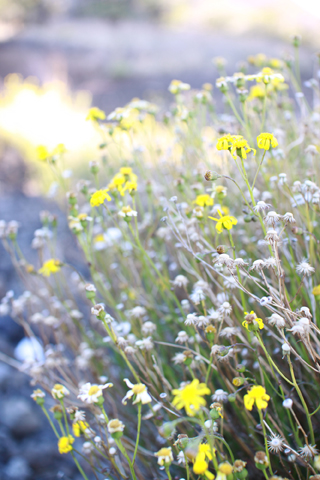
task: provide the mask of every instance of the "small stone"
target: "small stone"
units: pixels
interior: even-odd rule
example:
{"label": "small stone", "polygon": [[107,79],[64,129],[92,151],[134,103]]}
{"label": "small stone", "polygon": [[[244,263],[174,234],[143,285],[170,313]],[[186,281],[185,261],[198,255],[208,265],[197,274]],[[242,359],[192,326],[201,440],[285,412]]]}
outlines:
{"label": "small stone", "polygon": [[5,474],[7,475],[8,479],[13,480],[17,479],[22,480],[26,480],[30,477],[32,472],[28,464],[28,463],[23,457],[15,456],[10,459],[4,470]]}

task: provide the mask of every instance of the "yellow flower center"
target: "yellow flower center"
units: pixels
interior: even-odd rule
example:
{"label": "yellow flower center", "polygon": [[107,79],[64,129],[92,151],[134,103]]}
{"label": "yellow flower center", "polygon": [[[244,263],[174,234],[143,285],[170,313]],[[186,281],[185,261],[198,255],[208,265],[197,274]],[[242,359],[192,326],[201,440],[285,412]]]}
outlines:
{"label": "yellow flower center", "polygon": [[88,395],[92,396],[96,394],[100,391],[100,388],[96,385],[92,385],[94,386],[91,386],[88,392]]}
{"label": "yellow flower center", "polygon": [[144,384],[137,384],[132,387],[133,394],[134,393],[136,395],[140,394],[144,392],[146,387],[145,386]]}

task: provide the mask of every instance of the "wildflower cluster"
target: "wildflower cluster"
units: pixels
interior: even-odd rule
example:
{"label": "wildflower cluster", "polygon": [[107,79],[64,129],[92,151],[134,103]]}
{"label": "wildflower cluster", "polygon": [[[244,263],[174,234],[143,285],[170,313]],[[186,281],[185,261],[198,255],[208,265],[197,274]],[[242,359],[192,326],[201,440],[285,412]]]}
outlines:
{"label": "wildflower cluster", "polygon": [[[215,110],[212,96],[222,94],[206,83],[199,92],[177,79],[168,86],[175,102],[161,119],[154,104],[137,99],[108,115],[94,106],[87,115],[101,136],[96,162],[90,162],[86,175],[75,169],[72,179],[61,176],[59,195],[66,195],[68,224],[77,244],[71,257],[65,253],[59,221],[49,212],[40,212],[42,227],[35,231],[31,245],[38,257],[32,264],[19,248],[19,224],[0,221],[0,238],[28,288],[20,297],[9,291],[0,302],[0,315],[9,315],[23,326],[37,353],[21,365],[37,387],[31,396],[47,418],[57,439],[57,452],[71,456],[83,478],[120,479],[168,478],[221,480],[264,479],[317,479],[320,473],[319,382],[320,360],[320,248],[319,105],[308,105],[295,69],[280,60],[260,56],[251,58],[247,70],[254,68],[257,73],[240,72],[215,82],[226,99],[223,113]],[[299,97],[298,107],[294,107],[284,83],[289,80]],[[56,175],[60,156],[44,166]],[[245,87],[253,80],[261,95]],[[215,61],[221,73],[223,60]]]}

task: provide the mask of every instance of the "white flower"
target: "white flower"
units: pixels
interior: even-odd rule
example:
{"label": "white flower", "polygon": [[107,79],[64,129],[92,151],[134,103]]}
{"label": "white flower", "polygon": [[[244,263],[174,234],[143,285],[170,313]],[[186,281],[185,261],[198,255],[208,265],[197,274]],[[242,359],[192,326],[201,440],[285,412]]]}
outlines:
{"label": "white flower", "polygon": [[94,448],[94,446],[88,441],[86,442],[84,442],[82,446],[82,450],[84,454],[88,455],[93,452]]}
{"label": "white flower", "polygon": [[296,270],[298,274],[304,275],[308,275],[308,276],[315,272],[315,270],[308,262],[304,260],[297,265]]}
{"label": "white flower", "polygon": [[265,266],[265,261],[261,259],[259,259],[254,261],[250,269],[250,270],[254,270],[258,271],[263,269],[266,265]]}
{"label": "white flower", "polygon": [[316,449],[316,445],[312,445],[308,444],[310,445],[304,445],[304,447],[299,448],[299,454],[303,457],[307,459],[313,457],[319,453],[317,447]]}
{"label": "white flower", "polygon": [[184,353],[177,353],[177,355],[176,353],[172,359],[175,365],[181,364],[184,363],[184,362],[186,358]]}
{"label": "white flower", "polygon": [[283,407],[289,409],[291,409],[293,404],[293,401],[289,398],[285,399],[282,403]]}
{"label": "white flower", "polygon": [[198,288],[190,295],[190,298],[195,305],[197,305],[202,302],[206,298],[204,293],[202,289]]}
{"label": "white flower", "polygon": [[217,258],[217,263],[222,264],[220,265],[225,265],[228,267],[233,267],[234,263],[234,260],[227,254],[220,254]]}
{"label": "white flower", "polygon": [[179,331],[177,337],[175,340],[176,343],[178,343],[182,344],[188,342],[189,338],[187,333],[184,331]]}
{"label": "white flower", "polygon": [[223,337],[230,338],[234,335],[237,335],[239,331],[240,330],[236,327],[226,327],[220,332],[219,336]]}
{"label": "white flower", "polygon": [[234,265],[238,266],[239,267],[244,267],[248,265],[247,261],[246,263],[242,258],[236,258],[234,261]]}
{"label": "white flower", "polygon": [[270,257],[264,260],[265,266],[267,268],[273,268],[275,271],[277,267],[277,263],[275,258],[274,257]]}
{"label": "white flower", "polygon": [[93,385],[89,382],[80,387],[79,392],[78,398],[85,403],[90,404],[96,403],[100,400],[99,399],[103,394],[103,390],[107,388],[111,387],[114,385],[111,383],[107,383],[103,385],[99,385],[93,384]]}
{"label": "white flower", "polygon": [[192,314],[188,314],[186,319],[184,323],[186,323],[184,324],[188,326],[191,325],[195,325],[197,322],[197,315],[193,313]]}
{"label": "white flower", "polygon": [[276,223],[280,221],[281,215],[280,215],[274,211],[271,211],[265,216],[264,221],[267,226],[275,227]]}
{"label": "white flower", "polygon": [[209,324],[209,319],[207,317],[200,315],[202,316],[197,317],[196,321],[196,325],[201,328]]}
{"label": "white flower", "polygon": [[177,456],[177,460],[178,464],[185,465],[186,461],[185,463],[185,455],[183,451],[180,451],[178,455]]}
{"label": "white flower", "polygon": [[276,313],[273,313],[269,318],[268,323],[273,326],[275,326],[279,328],[283,328],[286,324],[286,323],[283,317]]}
{"label": "white flower", "polygon": [[258,201],[253,209],[255,213],[263,212],[268,209],[272,207],[271,206],[270,204],[267,204],[263,201]]}
{"label": "white flower", "polygon": [[216,402],[223,402],[227,401],[228,397],[228,393],[221,389],[217,389],[213,395],[212,396],[212,400]]}
{"label": "white flower", "polygon": [[85,411],[79,410],[77,410],[74,415],[74,421],[76,422],[81,421],[85,421]]}
{"label": "white flower", "polygon": [[179,276],[176,276],[172,283],[174,284],[172,285],[182,288],[186,288],[189,282],[189,281],[186,276],[181,275],[177,275]]}
{"label": "white flower", "polygon": [[146,321],[142,326],[142,330],[141,328],[142,333],[146,335],[151,334],[155,331],[157,327],[156,326],[153,322],[149,321]]}
{"label": "white flower", "polygon": [[140,318],[144,316],[147,312],[145,308],[140,306],[135,306],[129,313],[129,315],[134,317],[135,318]]}
{"label": "white flower", "polygon": [[125,425],[118,419],[112,419],[114,420],[110,420],[107,426],[108,430],[109,433],[112,434],[118,432],[123,432]]}
{"label": "white flower", "polygon": [[219,307],[218,311],[222,314],[229,315],[232,311],[232,307],[229,302],[225,302],[227,301],[223,302],[221,306]]}
{"label": "white flower", "polygon": [[282,451],[284,447],[284,439],[279,435],[273,435],[269,438],[271,439],[267,441],[268,446],[268,450],[275,453],[278,453]]}
{"label": "white flower", "polygon": [[133,384],[128,380],[130,379],[124,379],[124,381],[130,389],[125,396],[122,401],[122,402],[125,406],[127,403],[126,399],[129,399],[135,395],[136,397],[137,398],[133,401],[133,405],[134,404],[141,402],[143,404],[151,403],[152,399],[148,392],[147,387],[143,384],[141,383],[137,384]]}
{"label": "white flower", "polygon": [[118,215],[124,217],[124,218],[129,217],[136,217],[138,213],[134,210],[132,210],[130,206],[124,206],[118,213]]}
{"label": "white flower", "polygon": [[279,242],[279,237],[275,229],[269,229],[265,237],[266,242],[267,242],[271,245],[272,243],[276,243]]}
{"label": "white flower", "polygon": [[307,307],[301,307],[300,309],[300,313],[301,313],[306,317],[311,319],[312,317],[312,315],[309,308]]}
{"label": "white flower", "polygon": [[181,300],[181,306],[184,312],[186,313],[190,311],[190,303],[188,299],[185,299]]}
{"label": "white flower", "polygon": [[158,461],[157,463],[161,466],[168,464],[169,464],[174,460],[171,447],[164,447],[166,448],[162,448],[157,452],[154,455],[158,457]]}
{"label": "white flower", "polygon": [[146,339],[139,340],[135,342],[136,347],[137,347],[141,350],[152,350],[154,346],[153,342],[152,341],[152,337],[148,336],[150,337],[144,338]]}
{"label": "white flower", "polygon": [[293,328],[287,330],[293,333],[293,335],[297,334],[304,335],[305,333],[305,329],[303,325],[299,324],[299,322],[297,322],[291,327]]}
{"label": "white flower", "polygon": [[60,384],[55,384],[51,391],[52,397],[59,400],[70,394],[69,390],[64,386]]}
{"label": "white flower", "polygon": [[220,321],[221,319],[221,313],[219,311],[215,311],[212,307],[209,311],[208,309],[208,318],[211,320],[216,321]]}
{"label": "white flower", "polygon": [[285,223],[296,223],[296,221],[292,213],[288,212],[284,214],[282,218]]}

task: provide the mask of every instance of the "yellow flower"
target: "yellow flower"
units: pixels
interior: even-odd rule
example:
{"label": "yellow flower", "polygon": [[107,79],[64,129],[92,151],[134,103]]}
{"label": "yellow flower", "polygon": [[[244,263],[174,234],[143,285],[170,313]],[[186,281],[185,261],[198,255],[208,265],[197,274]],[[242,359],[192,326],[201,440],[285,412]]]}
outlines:
{"label": "yellow flower", "polygon": [[105,113],[97,107],[91,107],[86,118],[86,120],[91,120],[89,121],[97,122],[100,120],[104,120],[106,117]]}
{"label": "yellow flower", "polygon": [[320,295],[320,285],[316,286],[315,286],[312,291],[312,294],[315,296]]}
{"label": "yellow flower", "polygon": [[227,150],[232,146],[232,142],[233,140],[231,135],[229,134],[227,134],[218,139],[216,146],[217,149],[220,150]]}
{"label": "yellow flower", "polygon": [[74,438],[70,435],[66,436],[63,436],[59,439],[58,444],[59,453],[61,454],[65,454],[73,450],[72,444],[74,443]]}
{"label": "yellow flower", "polygon": [[213,198],[208,194],[200,194],[202,195],[198,195],[194,201],[192,202],[199,206],[203,207],[208,206],[212,206],[214,203]]}
{"label": "yellow flower", "polygon": [[224,462],[224,463],[219,464],[218,468],[218,472],[217,479],[215,480],[227,480],[227,476],[232,474],[233,470],[233,468],[228,462]]}
{"label": "yellow flower", "polygon": [[157,458],[158,456],[158,464],[161,466],[167,465],[171,463],[174,460],[171,447],[164,447],[154,454]]}
{"label": "yellow flower", "polygon": [[265,87],[262,87],[262,86],[258,84],[253,86],[250,89],[250,93],[248,97],[249,102],[255,98],[258,98],[263,99],[266,95],[266,91]]}
{"label": "yellow flower", "polygon": [[253,386],[244,397],[244,404],[246,409],[251,411],[253,407],[254,403],[255,404],[259,410],[267,408],[270,397],[266,392],[265,388],[261,386],[257,385],[259,386]]}
{"label": "yellow flower", "polygon": [[50,154],[47,148],[43,145],[40,145],[36,147],[36,153],[39,160],[44,161],[50,156]]}
{"label": "yellow flower", "polygon": [[184,83],[179,80],[172,80],[168,88],[169,92],[173,94],[177,94],[181,92],[181,91],[185,91],[190,90],[190,85],[186,83]]}
{"label": "yellow flower", "polygon": [[[196,459],[199,455],[209,460],[212,460],[212,454],[210,445],[207,443],[203,443],[205,444],[200,444],[198,448],[198,453]],[[213,447],[213,452],[215,456],[215,450]]]}
{"label": "yellow flower", "polygon": [[243,138],[235,138],[233,140],[230,152],[235,159],[237,155],[243,159],[247,159],[247,153],[250,153],[252,150],[255,156],[256,150],[250,147],[249,146],[247,141]]}
{"label": "yellow flower", "polygon": [[121,167],[120,170],[120,174],[125,175],[130,175],[132,172],[132,168],[130,167]]}
{"label": "yellow flower", "polygon": [[232,226],[237,224],[237,220],[235,217],[228,215],[223,215],[219,209],[218,212],[220,217],[219,219],[209,216],[209,218],[217,222],[216,227],[216,229],[220,234],[223,230],[223,228],[230,230],[234,227]]}
{"label": "yellow flower", "polygon": [[198,379],[194,379],[191,383],[187,384],[184,388],[180,389],[175,389],[171,392],[175,397],[172,403],[179,411],[184,407],[188,416],[193,416],[199,411],[201,407],[206,405],[206,400],[202,397],[210,394],[210,390],[205,383],[200,383]]}
{"label": "yellow flower", "polygon": [[119,193],[120,191],[121,196],[124,196],[126,190],[128,190],[129,194],[136,191],[137,189],[137,182],[135,181],[127,181],[123,187],[119,188]]}
{"label": "yellow flower", "polygon": [[60,143],[54,148],[52,152],[52,156],[59,156],[65,153],[66,152],[66,148],[64,144]]}
{"label": "yellow flower", "polygon": [[57,272],[61,269],[61,265],[62,265],[60,261],[55,259],[49,259],[49,260],[45,262],[39,270],[39,273],[43,275],[44,276],[49,277],[52,273],[56,273]]}
{"label": "yellow flower", "polygon": [[264,323],[262,319],[257,317],[257,316],[254,311],[249,312],[251,313],[245,312],[245,319],[242,323],[242,326],[246,328],[248,330],[256,330],[259,328],[260,330],[264,328]]}
{"label": "yellow flower", "polygon": [[89,428],[89,424],[88,423],[81,420],[77,421],[79,422],[74,422],[72,425],[72,429],[75,436],[76,437],[78,437],[85,432],[86,429]]}
{"label": "yellow flower", "polygon": [[270,133],[261,133],[257,138],[257,142],[258,146],[260,149],[269,150],[271,146],[273,148],[274,148],[278,146],[278,142],[274,135]]}
{"label": "yellow flower", "polygon": [[197,455],[196,459],[193,466],[193,470],[196,475],[204,475],[208,480],[212,480],[216,477],[208,470],[208,464],[205,460],[205,457],[202,455]]}
{"label": "yellow flower", "polygon": [[109,191],[109,189],[105,189],[103,190],[99,190],[95,192],[91,195],[90,201],[90,205],[93,207],[99,206],[100,205],[104,203],[105,199],[106,199],[109,201],[111,201],[111,197],[110,196],[107,192]]}

